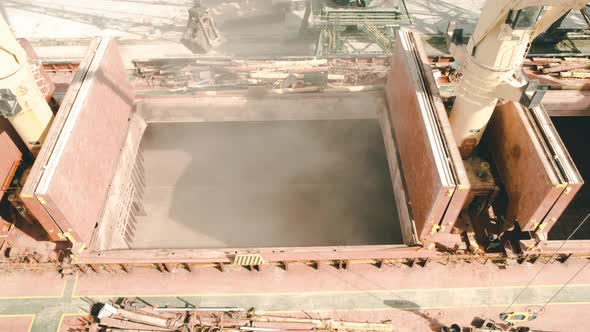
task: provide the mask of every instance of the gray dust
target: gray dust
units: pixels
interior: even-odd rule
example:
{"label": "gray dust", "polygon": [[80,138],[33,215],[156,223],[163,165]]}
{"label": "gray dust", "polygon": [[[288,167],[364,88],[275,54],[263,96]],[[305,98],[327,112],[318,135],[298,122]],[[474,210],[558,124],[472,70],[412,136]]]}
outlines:
{"label": "gray dust", "polygon": [[145,158],[146,184],[144,203],[147,215],[139,218],[133,248],[228,248],[398,244],[402,242],[383,140],[377,119],[361,120],[173,123],[153,123],[148,126],[141,143]]}

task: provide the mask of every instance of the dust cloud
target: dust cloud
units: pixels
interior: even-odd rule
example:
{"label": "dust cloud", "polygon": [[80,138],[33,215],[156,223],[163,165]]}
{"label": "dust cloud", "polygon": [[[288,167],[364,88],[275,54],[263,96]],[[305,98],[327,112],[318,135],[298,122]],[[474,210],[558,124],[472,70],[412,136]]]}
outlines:
{"label": "dust cloud", "polygon": [[173,123],[153,123],[148,126],[141,143],[145,158],[146,184],[144,203],[147,215],[139,218],[133,248],[217,248],[392,244],[402,243],[383,141],[378,121],[374,119],[360,120]]}

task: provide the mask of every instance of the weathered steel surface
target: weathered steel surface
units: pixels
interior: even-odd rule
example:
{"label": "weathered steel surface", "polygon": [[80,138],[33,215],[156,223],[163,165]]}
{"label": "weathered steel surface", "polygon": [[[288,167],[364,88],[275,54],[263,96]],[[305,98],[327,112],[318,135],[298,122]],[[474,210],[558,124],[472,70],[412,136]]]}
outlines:
{"label": "weathered steel surface", "polygon": [[433,250],[423,250],[419,247],[408,247],[404,245],[372,245],[368,246],[334,246],[312,247],[283,247],[261,248],[248,248],[206,249],[180,249],[174,250],[154,249],[109,250],[97,252],[84,252],[76,258],[74,263],[119,264],[123,263],[138,264],[146,264],[159,262],[164,263],[184,263],[188,262],[199,263],[211,263],[216,262],[231,263],[233,258],[236,254],[256,252],[261,254],[265,262],[280,261],[332,260],[367,259],[384,259],[430,257],[441,256],[441,253]]}
{"label": "weathered steel surface", "polygon": [[33,70],[34,76],[37,80],[37,84],[45,98],[48,102],[51,99],[56,88],[54,84],[46,72],[43,66],[38,62],[39,60],[37,55],[35,51],[27,40],[22,38],[18,40],[21,46],[25,51],[27,55],[28,60]]}
{"label": "weathered steel surface", "polygon": [[87,75],[89,67],[97,50],[99,39],[91,41],[87,52],[71,82],[53,122],[43,145],[30,172],[29,176],[21,192],[21,198],[29,210],[47,232],[50,239],[54,241],[62,241],[66,239],[61,236],[62,231],[49,214],[35,195],[35,192],[60,135],[81,87],[82,83],[85,79]]}
{"label": "weathered steel surface", "polygon": [[448,192],[454,188],[453,184],[444,177],[436,163],[436,157],[430,140],[427,126],[433,125],[423,123],[428,120],[421,111],[422,107],[417,92],[423,95],[419,71],[411,50],[405,49],[402,43],[398,41],[391,63],[391,68],[386,90],[394,132],[407,186],[413,216],[420,240],[424,240],[434,225],[439,222],[450,199]]}
{"label": "weathered steel surface", "polygon": [[13,142],[7,133],[0,131],[0,199],[2,198],[6,190],[9,186],[16,170],[22,158],[22,154]]}
{"label": "weathered steel surface", "polygon": [[9,120],[1,116],[0,117],[0,132],[6,133],[10,138],[13,143],[14,143],[24,156],[31,156],[30,151],[27,146],[23,141],[12,125]]}
{"label": "weathered steel surface", "polygon": [[378,113],[387,156],[389,169],[393,187],[393,191],[400,225],[402,234],[403,240],[406,245],[413,245],[417,243],[416,233],[414,235],[414,223],[411,217],[408,202],[406,185],[401,164],[399,160],[399,155],[396,146],[395,138],[392,131],[391,115],[388,109],[381,109]]}
{"label": "weathered steel surface", "polygon": [[455,143],[450,131],[448,120],[433,80],[431,71],[426,68],[427,61],[419,44],[419,38],[415,38],[413,33],[403,31],[399,33],[391,64],[386,90],[391,120],[407,187],[413,218],[420,241],[426,241],[442,227],[445,231],[450,231],[465,201],[469,188],[469,183]]}
{"label": "weathered steel surface", "polygon": [[466,202],[471,186],[464,164],[452,131],[448,116],[440,95],[436,81],[430,68],[430,63],[427,57],[421,42],[421,38],[417,38],[416,47],[420,56],[419,60],[421,65],[420,68],[425,79],[429,96],[432,100],[434,114],[447,155],[447,159],[453,175],[454,182],[456,186],[452,197],[447,209],[441,222],[441,228],[439,232],[446,233],[450,233],[462,209]]}
{"label": "weathered steel surface", "polygon": [[590,116],[590,91],[586,90],[550,90],[545,93],[542,104],[547,112],[550,116]]}
{"label": "weathered steel surface", "polygon": [[539,230],[546,234],[544,238],[547,239],[547,235],[553,226],[558,222],[560,217],[570,204],[582,187],[583,185],[583,181],[576,183],[568,183],[562,193],[551,208],[541,224],[542,229]]}
{"label": "weathered steel surface", "polygon": [[536,125],[530,121],[524,108],[518,104],[508,102],[497,107],[488,126],[486,134],[488,138],[490,150],[497,169],[503,181],[508,197],[508,204],[505,218],[510,222],[518,223],[523,231],[533,231],[538,227],[561,194],[566,186],[559,178],[544,149],[541,141],[538,136]]}
{"label": "weathered steel surface", "polygon": [[63,230],[71,234],[73,241],[88,243],[104,206],[107,194],[127,131],[128,121],[133,105],[134,93],[129,83],[115,42],[111,40],[102,40],[92,64],[66,124],[68,132],[62,133],[63,145],[54,152],[48,164],[54,172],[44,174],[36,194],[47,202],[46,208]]}
{"label": "weathered steel surface", "polygon": [[88,245],[105,203],[106,197],[126,134],[133,103],[134,93],[129,83],[115,41],[108,39],[102,39],[66,120],[65,120],[34,194],[66,237],[73,242],[80,242],[84,245]]}
{"label": "weathered steel surface", "polygon": [[[524,253],[539,254],[547,253],[554,254],[578,254],[583,257],[588,257],[588,254],[590,254],[590,244],[588,240],[570,240],[566,242],[562,240],[551,240],[545,242],[541,247],[542,251],[537,248]],[[526,244],[521,244],[522,248],[526,248]]]}
{"label": "weathered steel surface", "polygon": [[148,95],[138,96],[136,107],[138,113],[148,122],[206,122],[229,121],[258,121],[358,119],[376,118],[377,110],[385,104],[383,93],[379,92],[337,93],[311,93],[280,96],[269,96],[262,98],[256,98],[244,96],[202,96],[196,97],[182,96],[154,96]]}

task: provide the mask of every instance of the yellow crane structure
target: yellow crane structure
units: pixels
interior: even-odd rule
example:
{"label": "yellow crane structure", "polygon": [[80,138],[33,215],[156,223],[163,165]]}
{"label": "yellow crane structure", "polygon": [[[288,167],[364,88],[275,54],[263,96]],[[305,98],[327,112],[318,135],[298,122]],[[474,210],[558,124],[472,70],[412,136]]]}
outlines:
{"label": "yellow crane structure", "polygon": [[588,0],[490,0],[485,3],[472,36],[466,46],[459,43],[451,43],[451,53],[460,64],[462,69],[462,76],[459,93],[450,114],[450,121],[455,139],[464,158],[468,158],[478,144],[500,97],[526,105],[532,98],[526,92],[534,93],[521,70],[524,59],[534,38],[544,31],[571,9],[582,9]]}
{"label": "yellow crane structure", "polygon": [[34,67],[28,60],[27,53],[16,39],[5,20],[0,15],[0,91],[4,90],[2,95],[16,98],[16,103],[12,104],[4,99],[0,105],[0,111],[11,123],[32,153],[36,155],[40,148],[53,118],[53,113],[37,83],[38,79],[34,74]]}

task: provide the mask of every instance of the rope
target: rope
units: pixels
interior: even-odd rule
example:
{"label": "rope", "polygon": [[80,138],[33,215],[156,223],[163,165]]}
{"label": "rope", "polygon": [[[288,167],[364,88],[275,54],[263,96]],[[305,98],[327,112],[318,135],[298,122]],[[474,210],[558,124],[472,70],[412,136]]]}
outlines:
{"label": "rope", "polygon": [[[527,284],[515,298],[512,302],[503,312],[508,312],[508,311],[520,297],[524,292],[532,283],[538,276],[548,264],[544,264],[537,272]],[[549,260],[551,260],[555,254],[561,250],[561,249],[572,237],[590,217],[590,212],[572,232],[568,237],[551,255]],[[568,281],[568,283],[588,264],[587,262],[582,269],[576,273],[573,278]],[[549,300],[551,301],[557,294],[557,293]],[[567,284],[567,283],[561,288],[563,289]],[[557,292],[561,291],[561,289]]]}

